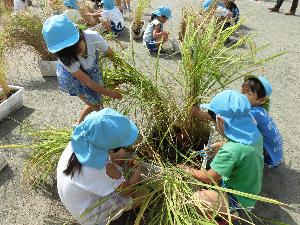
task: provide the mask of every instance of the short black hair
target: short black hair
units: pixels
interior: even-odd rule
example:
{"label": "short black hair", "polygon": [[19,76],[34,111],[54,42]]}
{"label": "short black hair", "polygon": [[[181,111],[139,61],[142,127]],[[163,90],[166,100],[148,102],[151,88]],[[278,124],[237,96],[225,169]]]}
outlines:
{"label": "short black hair", "polygon": [[248,87],[252,92],[256,93],[259,99],[262,98],[266,96],[266,92],[263,86],[259,80],[255,78],[251,78],[246,80],[245,81],[242,86],[243,87]]}

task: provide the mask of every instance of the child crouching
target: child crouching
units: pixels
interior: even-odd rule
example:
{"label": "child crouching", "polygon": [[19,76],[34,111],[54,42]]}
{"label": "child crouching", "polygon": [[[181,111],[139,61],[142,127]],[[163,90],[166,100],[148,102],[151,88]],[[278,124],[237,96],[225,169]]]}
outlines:
{"label": "child crouching", "polygon": [[156,9],[152,14],[150,21],[144,33],[143,38],[143,42],[144,44],[149,50],[151,52],[157,53],[159,49],[164,43],[168,41],[169,37],[169,32],[164,31],[163,29],[163,25],[168,19],[172,18],[170,8],[169,8],[165,6],[161,6]]}
{"label": "child crouching", "polygon": [[[64,206],[74,217],[80,224],[89,225],[97,224],[100,225],[105,225],[118,218],[125,211],[141,205],[145,194],[141,189],[134,191],[129,188],[139,182],[141,177],[141,168],[140,164],[134,163],[133,167],[134,171],[127,181],[124,176],[122,166],[126,161],[126,151],[122,148],[131,145],[136,141],[138,134],[138,129],[132,121],[123,115],[110,108],[106,108],[98,112],[94,112],[88,115],[83,122],[78,125],[74,130],[70,142],[62,154],[58,163],[57,172],[57,187],[60,198]],[[85,210],[95,207],[86,216],[81,215],[85,212]]]}

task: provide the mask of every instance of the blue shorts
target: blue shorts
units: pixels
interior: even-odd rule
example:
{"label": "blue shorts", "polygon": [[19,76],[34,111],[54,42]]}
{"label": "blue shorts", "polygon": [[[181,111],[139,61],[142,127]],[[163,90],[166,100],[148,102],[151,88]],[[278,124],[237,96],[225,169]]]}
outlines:
{"label": "blue shorts", "polygon": [[158,51],[157,42],[153,39],[151,40],[146,42],[145,44],[148,49],[152,52],[157,52]]}

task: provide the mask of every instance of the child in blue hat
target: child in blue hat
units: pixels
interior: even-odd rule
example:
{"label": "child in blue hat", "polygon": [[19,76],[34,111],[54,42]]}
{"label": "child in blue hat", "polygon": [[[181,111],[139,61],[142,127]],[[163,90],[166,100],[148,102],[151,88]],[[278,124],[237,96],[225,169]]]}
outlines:
{"label": "child in blue hat", "polygon": [[264,160],[266,167],[271,168],[277,167],[281,163],[283,159],[283,155],[282,138],[278,128],[270,116],[268,112],[269,108],[269,98],[272,92],[272,87],[266,78],[262,76],[257,76],[251,75],[245,77],[241,92],[246,95],[252,106],[250,112],[254,117],[257,123],[257,126],[263,137],[264,156]]}
{"label": "child in blue hat", "polygon": [[170,8],[166,6],[160,6],[153,12],[151,17],[150,22],[146,28],[146,29],[143,36],[143,42],[144,44],[149,50],[151,52],[157,53],[159,49],[164,43],[168,41],[169,37],[169,32],[164,31],[163,28],[163,24],[168,21],[167,20],[172,18]]}
{"label": "child in blue hat", "polygon": [[64,0],[64,4],[66,8],[66,9],[63,13],[63,15],[67,16],[73,23],[78,24],[82,19],[82,18],[79,12],[79,7],[77,3],[77,0]]}
{"label": "child in blue hat", "polygon": [[[262,137],[250,112],[251,105],[246,97],[240,93],[230,90],[225,90],[215,96],[210,103],[201,105],[201,107],[208,110],[212,120],[215,120],[217,130],[226,137],[227,142],[222,145],[220,149],[215,149],[217,152],[211,164],[211,169],[207,171],[194,169],[188,166],[182,166],[183,169],[200,181],[207,183],[217,182],[222,179],[224,184],[224,187],[243,192],[258,195],[261,190],[263,171],[263,144]],[[197,190],[196,195],[204,201],[210,208],[219,209],[219,214],[223,214],[227,213],[227,204],[231,210],[244,208],[246,209],[253,208],[256,201],[252,199],[229,193],[226,194],[227,199],[223,199],[217,191],[211,190]]]}
{"label": "child in blue hat", "polygon": [[56,54],[58,58],[57,75],[60,87],[64,91],[68,93],[72,96],[78,96],[85,104],[77,123],[80,123],[84,119],[86,115],[93,111],[97,111],[103,108],[102,99],[102,94],[115,99],[122,99],[122,95],[117,91],[105,88],[102,79],[102,77],[99,66],[99,54],[106,54],[112,61],[114,57],[114,53],[107,43],[97,32],[89,30],[79,31],[71,21],[65,15],[57,15],[51,17],[46,20],[43,26],[43,36],[49,51]]}
{"label": "child in blue hat", "polygon": [[[109,108],[105,108],[98,112],[94,112],[88,115],[74,130],[70,142],[62,154],[58,163],[57,172],[57,187],[60,198],[65,207],[75,218],[81,224],[87,225],[98,224],[104,225],[115,219],[121,215],[123,211],[128,210],[132,207],[137,207],[143,200],[144,193],[130,190],[129,188],[139,182],[141,177],[141,166],[135,163],[133,172],[130,178],[126,180],[123,173],[122,166],[126,157],[126,153],[123,147],[132,145],[136,140],[138,136],[138,129],[133,121],[114,110]],[[84,211],[94,206],[98,202],[97,207],[83,217],[81,216]]]}
{"label": "child in blue hat", "polygon": [[[226,22],[225,23],[223,29],[227,29],[226,28],[231,26],[231,22],[229,21],[232,19],[236,25],[237,21],[238,22],[240,14],[239,11],[239,9],[235,3],[234,0],[223,0],[225,1],[220,1],[217,3],[216,14],[218,16],[228,21]],[[205,0],[203,4],[203,8],[206,10],[208,10],[211,6],[213,2],[213,0]]]}
{"label": "child in blue hat", "polygon": [[99,19],[100,24],[94,28],[99,29],[101,30],[99,31],[107,31],[112,32],[117,35],[121,33],[120,32],[124,30],[125,26],[124,19],[122,14],[119,9],[115,6],[114,0],[102,0],[101,3],[103,6],[103,10],[99,12],[94,13],[90,13],[89,15]]}

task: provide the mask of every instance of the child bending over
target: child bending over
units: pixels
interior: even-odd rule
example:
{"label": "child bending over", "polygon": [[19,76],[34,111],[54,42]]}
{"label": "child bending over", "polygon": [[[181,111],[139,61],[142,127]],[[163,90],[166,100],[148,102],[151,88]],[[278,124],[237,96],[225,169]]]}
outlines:
{"label": "child bending over", "polygon": [[65,15],[57,15],[51,17],[46,20],[43,26],[43,36],[49,51],[56,54],[58,58],[57,75],[60,88],[71,95],[79,97],[85,104],[77,123],[80,123],[85,117],[85,116],[93,111],[97,111],[103,108],[102,99],[102,94],[115,99],[122,99],[122,95],[117,91],[105,88],[103,82],[98,60],[100,52],[106,54],[112,61],[114,58],[114,53],[107,43],[97,32],[89,30],[79,31],[71,21]]}
{"label": "child bending over", "polygon": [[101,11],[90,14],[92,16],[99,19],[100,23],[99,26],[96,26],[96,29],[99,28],[104,31],[112,32],[117,35],[125,28],[123,15],[122,14],[119,9],[115,6],[114,0],[102,0],[101,4],[103,5],[103,11]]}
{"label": "child bending over", "polygon": [[[65,207],[75,218],[80,224],[89,225],[97,224],[101,225],[105,225],[121,216],[122,212],[141,205],[143,198],[147,193],[140,190],[133,191],[130,187],[138,183],[141,177],[141,166],[136,163],[127,163],[133,160],[126,160],[127,155],[123,147],[131,145],[135,142],[138,136],[138,129],[132,121],[123,115],[109,108],[105,108],[98,112],[94,112],[88,115],[74,130],[70,142],[62,154],[58,163],[57,172],[57,187],[60,198]],[[125,162],[135,170],[129,179],[125,180],[122,167]],[[86,210],[92,207],[98,204],[91,212],[84,216],[81,214]]]}
{"label": "child bending over", "polygon": [[143,38],[143,42],[144,44],[149,50],[151,52],[157,53],[161,45],[168,41],[169,37],[169,32],[164,31],[163,29],[163,25],[168,19],[172,18],[170,8],[169,8],[165,6],[160,6],[153,12],[149,23],[144,33]]}
{"label": "child bending over", "polygon": [[[220,133],[227,138],[227,142],[219,149],[210,165],[211,169],[207,171],[198,170],[188,166],[181,166],[184,170],[200,181],[207,183],[219,182],[222,179],[224,187],[243,192],[258,195],[261,190],[263,171],[263,144],[262,137],[256,126],[255,121],[250,113],[251,106],[246,96],[234,91],[226,90],[216,95],[209,104],[200,105],[203,108],[208,109],[212,120],[216,123],[216,127]],[[227,213],[227,204],[231,210],[243,208],[248,209],[254,207],[256,201],[252,199],[229,193],[225,194],[226,198],[224,200],[217,191],[211,190],[197,190],[196,195],[204,201],[208,208],[218,209],[218,214]],[[213,214],[209,209],[208,214]]]}

